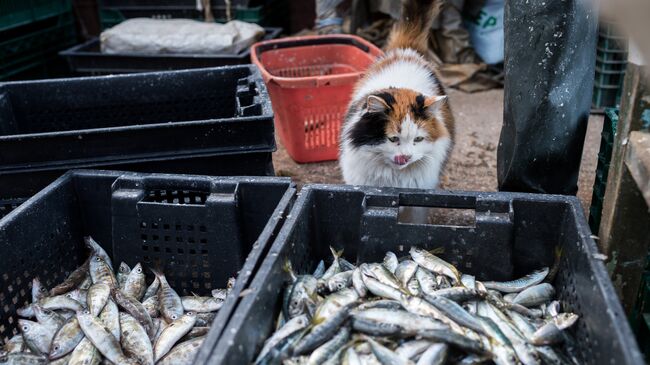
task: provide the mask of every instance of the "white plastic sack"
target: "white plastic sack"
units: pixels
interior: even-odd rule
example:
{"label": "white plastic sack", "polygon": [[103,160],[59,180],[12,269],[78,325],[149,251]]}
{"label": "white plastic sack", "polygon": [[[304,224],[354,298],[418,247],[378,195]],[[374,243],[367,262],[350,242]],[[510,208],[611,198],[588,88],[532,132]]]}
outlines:
{"label": "white plastic sack", "polygon": [[476,18],[470,20],[466,20],[465,24],[470,34],[470,38],[475,50],[485,63],[490,64],[496,64],[504,61],[504,56],[504,0],[486,0],[485,4]]}
{"label": "white plastic sack", "polygon": [[186,19],[165,19],[135,18],[125,21],[101,33],[101,51],[108,54],[125,53],[158,54],[204,54],[227,53],[236,54],[250,46],[264,35],[264,29],[258,25],[235,20],[225,24],[209,23]]}

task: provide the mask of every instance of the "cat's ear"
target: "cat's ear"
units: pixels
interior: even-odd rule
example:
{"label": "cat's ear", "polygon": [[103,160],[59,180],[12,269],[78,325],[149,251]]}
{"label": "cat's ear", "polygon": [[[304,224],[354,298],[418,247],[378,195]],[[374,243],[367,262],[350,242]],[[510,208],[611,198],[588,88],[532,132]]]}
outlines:
{"label": "cat's ear", "polygon": [[384,113],[389,109],[389,105],[381,98],[377,96],[373,95],[369,95],[367,99],[367,111],[370,113]]}
{"label": "cat's ear", "polygon": [[441,96],[433,96],[425,98],[424,102],[424,106],[427,113],[432,117],[438,118],[440,115],[442,106],[446,104],[448,97],[445,95]]}

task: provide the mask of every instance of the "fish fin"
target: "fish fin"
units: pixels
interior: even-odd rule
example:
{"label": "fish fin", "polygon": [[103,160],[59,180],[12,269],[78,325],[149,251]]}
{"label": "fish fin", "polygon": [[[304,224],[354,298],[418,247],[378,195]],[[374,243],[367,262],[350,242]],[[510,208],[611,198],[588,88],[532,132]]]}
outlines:
{"label": "fish fin", "polygon": [[342,249],[338,251],[337,251],[331,246],[329,246],[329,248],[334,258],[334,260],[336,260],[340,257],[342,256],[344,250]]}
{"label": "fish fin", "polygon": [[160,278],[164,276],[161,269],[158,267],[151,267],[150,270],[156,277],[157,278],[158,278],[160,282],[161,280]]}
{"label": "fish fin", "polygon": [[429,251],[430,253],[436,255],[440,255],[445,253],[445,248],[443,247],[437,247]]}

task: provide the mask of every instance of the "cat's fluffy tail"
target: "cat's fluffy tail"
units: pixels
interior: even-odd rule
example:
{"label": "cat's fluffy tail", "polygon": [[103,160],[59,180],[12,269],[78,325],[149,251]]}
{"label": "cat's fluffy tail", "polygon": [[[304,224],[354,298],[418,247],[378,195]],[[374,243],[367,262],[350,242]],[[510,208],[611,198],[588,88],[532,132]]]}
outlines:
{"label": "cat's fluffy tail", "polygon": [[396,23],[390,34],[386,49],[389,50],[403,48],[408,48],[413,49],[422,54],[426,54],[428,47],[428,39],[432,22],[439,13],[443,0],[402,0],[402,12],[400,20]]}

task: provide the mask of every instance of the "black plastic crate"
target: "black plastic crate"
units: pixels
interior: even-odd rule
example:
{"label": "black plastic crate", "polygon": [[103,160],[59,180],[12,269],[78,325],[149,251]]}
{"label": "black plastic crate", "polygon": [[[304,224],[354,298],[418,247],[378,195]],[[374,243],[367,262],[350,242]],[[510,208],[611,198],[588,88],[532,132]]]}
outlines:
{"label": "black plastic crate", "polygon": [[266,89],[256,69],[251,66],[230,67],[107,77],[64,79],[0,84],[0,200],[28,198],[70,169],[96,168],[143,172],[180,173],[206,175],[240,175],[261,176],[274,174],[271,155],[275,148],[272,111]]}
{"label": "black plastic crate", "polygon": [[68,173],[0,220],[0,263],[2,283],[0,287],[0,340],[5,340],[17,332],[16,309],[31,301],[30,280],[37,275],[49,288],[62,281],[70,271],[83,263],[88,254],[82,239],[88,234],[101,243],[116,265],[123,261],[132,266],[138,261],[146,268],[161,264],[171,285],[182,295],[198,294],[209,295],[211,288],[224,288],[229,277],[238,276],[233,291],[220,310],[204,343],[205,348],[214,346],[239,299],[239,295],[248,285],[281,225],[295,195],[295,186],[286,178],[262,177],[204,177],[185,175],[141,174],[106,171],[81,170]]}
{"label": "black plastic crate", "polygon": [[[158,55],[140,54],[103,54],[100,50],[100,41],[97,37],[82,44],[61,52],[59,54],[67,59],[70,68],[74,73],[95,75],[114,74],[168,70],[175,70],[246,64],[250,63],[250,49],[248,48],[237,54],[162,54]],[[264,40],[275,39],[281,32],[281,28],[265,28],[266,32]]]}
{"label": "black plastic crate", "polygon": [[272,154],[269,150],[265,152],[252,152],[236,154],[218,154],[196,155],[121,161],[99,161],[94,163],[74,164],[41,168],[9,170],[0,172],[0,200],[20,201],[30,197],[64,174],[69,170],[89,168],[138,172],[186,174],[193,174],[211,176],[273,176]]}
{"label": "black plastic crate", "polygon": [[[592,239],[579,202],[575,197],[513,193],[467,193],[369,188],[345,186],[312,185],[303,188],[288,218],[251,284],[255,291],[244,298],[238,306],[217,346],[206,358],[210,364],[245,364],[254,359],[264,341],[271,333],[281,307],[282,288],[290,280],[282,265],[289,259],[298,273],[312,272],[320,259],[331,260],[328,246],[344,250],[344,256],[353,262],[380,261],[387,250],[392,250],[399,256],[406,254],[412,244],[428,249],[444,247],[443,258],[457,265],[461,271],[476,275],[477,279],[503,279],[517,277],[540,267],[553,265],[556,246],[562,247],[562,256],[558,274],[553,283],[566,309],[580,315],[580,321],[571,329],[578,345],[578,357],[582,364],[640,364],[644,363],[603,263],[594,257],[598,251]],[[443,225],[419,225],[398,222],[399,206],[422,206],[448,209],[434,216],[451,216],[450,210],[462,209],[463,225],[450,221]]]}

